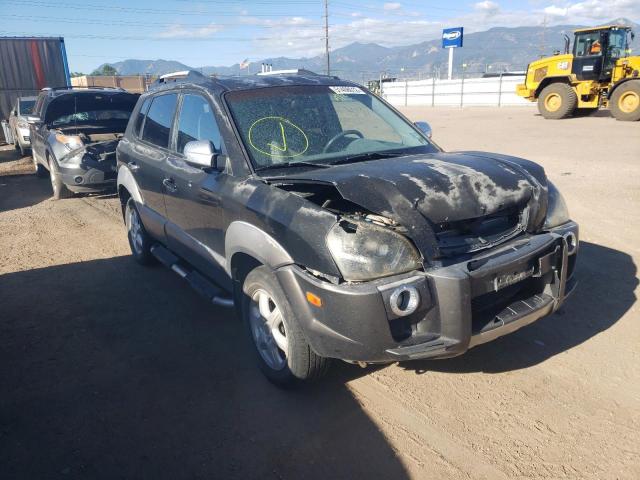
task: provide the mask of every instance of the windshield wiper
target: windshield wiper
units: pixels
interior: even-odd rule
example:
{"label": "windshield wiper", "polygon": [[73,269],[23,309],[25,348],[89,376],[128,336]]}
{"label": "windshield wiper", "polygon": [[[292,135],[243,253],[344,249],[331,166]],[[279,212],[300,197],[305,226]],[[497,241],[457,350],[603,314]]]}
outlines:
{"label": "windshield wiper", "polygon": [[337,165],[342,164],[353,163],[363,161],[391,158],[410,155],[414,155],[409,153],[395,152],[370,152],[366,153],[358,154],[348,156],[331,163],[330,165]]}
{"label": "windshield wiper", "polygon": [[291,162],[276,163],[256,168],[255,171],[258,172],[268,170],[272,170],[284,168],[301,167],[326,168],[330,165],[310,162],[300,161],[294,161]]}

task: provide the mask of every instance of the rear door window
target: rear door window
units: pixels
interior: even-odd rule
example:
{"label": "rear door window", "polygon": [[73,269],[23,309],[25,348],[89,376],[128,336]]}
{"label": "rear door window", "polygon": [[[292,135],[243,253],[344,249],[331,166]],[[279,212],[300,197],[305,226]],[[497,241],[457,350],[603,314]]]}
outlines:
{"label": "rear door window", "polygon": [[210,141],[216,151],[220,151],[221,147],[221,141],[219,129],[209,103],[205,98],[200,95],[194,94],[184,94],[182,105],[178,123],[177,144],[177,149],[178,153],[183,153],[185,145],[190,141],[205,140]]}
{"label": "rear door window", "polygon": [[134,127],[134,134],[139,137],[140,135],[143,122],[149,108],[151,101],[151,97],[147,97],[144,101],[136,117]]}
{"label": "rear door window", "polygon": [[167,148],[169,147],[171,128],[176,108],[177,98],[177,94],[165,94],[153,98],[152,102],[145,120],[142,139],[160,147]]}

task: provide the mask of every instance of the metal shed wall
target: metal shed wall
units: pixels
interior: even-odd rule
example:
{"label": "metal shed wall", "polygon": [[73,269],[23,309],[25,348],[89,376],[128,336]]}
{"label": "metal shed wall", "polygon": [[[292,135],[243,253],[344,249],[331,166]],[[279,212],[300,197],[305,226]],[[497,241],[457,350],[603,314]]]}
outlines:
{"label": "metal shed wall", "polygon": [[[32,37],[27,38],[19,37],[0,37],[0,119],[8,119],[12,107],[17,97],[37,95],[42,88],[66,86],[70,84],[68,66],[63,38],[59,37],[52,38]],[[0,137],[4,140],[1,130]]]}

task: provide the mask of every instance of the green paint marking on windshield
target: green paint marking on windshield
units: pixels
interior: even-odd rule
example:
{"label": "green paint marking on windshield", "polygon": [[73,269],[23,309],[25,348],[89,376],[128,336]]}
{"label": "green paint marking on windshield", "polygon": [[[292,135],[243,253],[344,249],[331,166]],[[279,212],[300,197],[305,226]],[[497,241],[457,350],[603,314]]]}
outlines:
{"label": "green paint marking on windshield", "polygon": [[[248,133],[248,140],[251,147],[261,153],[270,157],[281,158],[290,158],[299,156],[305,153],[309,147],[309,139],[303,130],[298,126],[286,118],[277,116],[268,116],[257,119],[250,127]],[[300,144],[301,151],[293,151],[291,145]],[[260,135],[271,137],[272,141],[266,141]],[[278,140],[273,139],[274,136],[280,136]]]}
{"label": "green paint marking on windshield", "polygon": [[279,122],[280,130],[281,130],[282,142],[282,147],[273,142],[268,143],[267,146],[269,146],[275,148],[275,149],[283,152],[287,150],[287,145],[286,138],[284,130],[283,122]]}

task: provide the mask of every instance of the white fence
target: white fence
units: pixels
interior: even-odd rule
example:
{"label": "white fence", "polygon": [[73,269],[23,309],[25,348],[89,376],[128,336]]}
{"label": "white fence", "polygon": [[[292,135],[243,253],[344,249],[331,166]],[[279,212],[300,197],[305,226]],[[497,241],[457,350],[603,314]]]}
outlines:
{"label": "white fence", "polygon": [[516,85],[524,82],[524,76],[505,76],[503,77],[481,78],[473,78],[450,80],[426,79],[428,80],[407,81],[383,82],[382,96],[394,106],[495,106],[532,105],[532,103],[523,98],[516,95]]}

